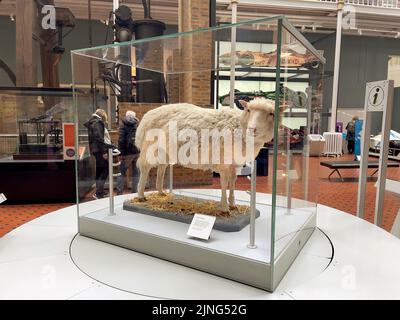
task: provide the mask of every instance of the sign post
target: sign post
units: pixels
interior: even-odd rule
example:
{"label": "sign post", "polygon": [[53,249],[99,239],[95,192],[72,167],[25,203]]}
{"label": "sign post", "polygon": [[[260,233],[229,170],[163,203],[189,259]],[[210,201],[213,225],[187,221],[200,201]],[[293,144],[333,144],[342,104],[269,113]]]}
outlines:
{"label": "sign post", "polygon": [[[376,192],[375,212],[375,216],[374,223],[379,226],[382,226],[383,210],[384,197],[386,181],[387,164],[388,156],[389,145],[391,125],[393,104],[394,90],[394,80],[386,81],[387,87],[383,87],[388,93],[384,92],[383,103],[385,107],[383,110],[382,129],[380,151],[379,165],[378,178],[378,186]],[[378,96],[374,95],[374,100],[376,96],[378,103],[382,99],[381,94]]]}
{"label": "sign post", "polygon": [[368,165],[370,137],[371,133],[371,124],[372,112],[383,112],[382,130],[379,165],[378,184],[376,196],[375,217],[375,225],[382,226],[383,206],[385,188],[387,163],[389,143],[389,138],[393,105],[394,81],[392,80],[379,81],[367,83],[365,99],[365,118],[363,128],[361,152],[361,157],[357,205],[357,216],[364,219],[365,203],[366,185]]}

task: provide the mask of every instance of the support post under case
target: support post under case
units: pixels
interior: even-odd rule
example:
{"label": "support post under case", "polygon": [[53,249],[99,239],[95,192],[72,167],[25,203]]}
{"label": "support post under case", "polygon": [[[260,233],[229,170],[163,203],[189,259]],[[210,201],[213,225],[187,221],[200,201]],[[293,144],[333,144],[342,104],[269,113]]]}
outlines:
{"label": "support post under case", "polygon": [[250,241],[247,247],[253,249],[257,248],[257,246],[255,243],[255,231],[256,209],[256,186],[257,166],[257,162],[255,159],[252,164],[251,173],[251,192],[250,197],[251,195],[250,202]]}
{"label": "support post under case", "polygon": [[109,214],[110,216],[115,215],[114,204],[114,192],[113,194],[114,188],[114,178],[113,171],[114,173],[113,166],[113,153],[111,148],[109,149],[108,150],[108,154],[109,174]]}

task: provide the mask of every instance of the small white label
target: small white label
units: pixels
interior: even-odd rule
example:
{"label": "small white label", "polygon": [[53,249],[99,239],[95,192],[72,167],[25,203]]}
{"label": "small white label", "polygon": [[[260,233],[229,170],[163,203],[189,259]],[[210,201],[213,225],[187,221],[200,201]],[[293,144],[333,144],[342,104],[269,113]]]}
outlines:
{"label": "small white label", "polygon": [[2,203],[6,201],[7,199],[5,195],[3,194],[5,193],[0,193],[0,203]]}
{"label": "small white label", "polygon": [[380,81],[367,83],[366,90],[366,99],[365,103],[366,105],[367,111],[372,112],[381,112],[387,107],[388,99],[389,83],[388,79],[383,81]]}
{"label": "small white label", "polygon": [[216,217],[214,216],[205,215],[201,214],[195,214],[192,221],[188,231],[186,235],[202,239],[207,241],[210,237],[211,232],[214,224],[216,220]]}

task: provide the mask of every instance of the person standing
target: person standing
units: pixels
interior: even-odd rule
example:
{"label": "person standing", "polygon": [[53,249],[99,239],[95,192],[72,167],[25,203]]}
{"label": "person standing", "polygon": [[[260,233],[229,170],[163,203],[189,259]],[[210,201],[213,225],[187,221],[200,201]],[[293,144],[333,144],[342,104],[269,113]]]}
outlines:
{"label": "person standing", "polygon": [[84,125],[88,130],[89,148],[90,154],[94,156],[96,164],[96,170],[95,174],[96,178],[96,193],[92,196],[96,199],[104,198],[104,188],[105,182],[108,177],[108,149],[115,147],[111,143],[110,137],[106,128],[107,118],[106,112],[102,109],[97,109],[91,117]]}
{"label": "person standing", "polygon": [[119,134],[118,147],[121,153],[120,158],[120,175],[117,179],[117,194],[119,195],[123,194],[127,172],[130,167],[132,173],[131,177],[131,181],[132,193],[137,192],[137,185],[139,176],[137,167],[136,166],[136,162],[139,156],[139,151],[135,144],[135,139],[136,131],[138,124],[138,120],[134,111],[127,111],[125,117],[122,121],[122,125],[119,130]]}
{"label": "person standing", "polygon": [[347,148],[349,153],[352,154],[354,153],[355,141],[355,122],[359,119],[358,116],[354,116],[351,121],[347,124],[346,128],[347,132],[346,138],[347,142]]}

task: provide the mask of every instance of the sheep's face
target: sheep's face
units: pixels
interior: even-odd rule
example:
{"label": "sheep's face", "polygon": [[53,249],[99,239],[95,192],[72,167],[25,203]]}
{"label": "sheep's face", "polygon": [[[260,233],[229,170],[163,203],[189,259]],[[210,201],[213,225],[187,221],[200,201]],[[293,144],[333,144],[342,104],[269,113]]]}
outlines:
{"label": "sheep's face", "polygon": [[[256,98],[250,102],[240,101],[244,108],[242,118],[242,123],[243,129],[246,129],[248,133],[257,138],[261,138],[272,139],[275,117],[275,101],[263,98]],[[283,110],[281,107],[279,117],[279,125],[281,121],[281,113]]]}

